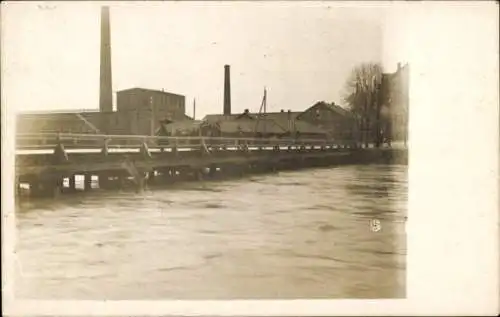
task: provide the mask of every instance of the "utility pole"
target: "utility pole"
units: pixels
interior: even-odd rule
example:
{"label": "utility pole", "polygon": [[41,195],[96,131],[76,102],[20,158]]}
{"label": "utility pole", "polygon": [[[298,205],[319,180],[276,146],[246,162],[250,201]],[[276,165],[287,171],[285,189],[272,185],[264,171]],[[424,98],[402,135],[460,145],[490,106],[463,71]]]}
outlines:
{"label": "utility pole", "polygon": [[264,114],[266,114],[267,110],[267,90],[265,86],[264,88]]}
{"label": "utility pole", "polygon": [[193,120],[195,120],[196,116],[195,118],[196,112],[196,98],[194,98],[193,103]]}
{"label": "utility pole", "polygon": [[150,96],[150,109],[151,113],[150,126],[150,135],[153,136],[154,136],[154,128],[155,116],[154,109],[153,96]]}
{"label": "utility pole", "polygon": [[[254,133],[256,133],[260,122],[260,120],[266,112],[267,108],[266,104],[267,102],[267,91],[265,87],[264,90],[264,94],[261,105],[258,112],[257,117],[256,124],[254,129]],[[266,121],[264,118],[264,134],[266,131],[266,125],[265,127]]]}
{"label": "utility pole", "polygon": [[264,119],[264,134],[266,134],[267,130],[267,118],[266,120],[267,114],[266,116],[267,110],[267,91],[265,86],[264,89],[263,106],[264,114],[265,118]]}

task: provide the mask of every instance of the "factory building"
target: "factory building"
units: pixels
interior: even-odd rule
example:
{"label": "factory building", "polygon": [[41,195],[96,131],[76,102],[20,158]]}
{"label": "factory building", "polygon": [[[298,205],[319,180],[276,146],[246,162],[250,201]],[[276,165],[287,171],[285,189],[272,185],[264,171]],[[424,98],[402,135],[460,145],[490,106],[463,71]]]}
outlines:
{"label": "factory building", "polygon": [[113,111],[112,98],[112,80],[110,27],[109,8],[105,7],[101,11],[101,37],[100,54],[99,109],[88,111],[41,112],[19,113],[17,119],[17,133],[88,133],[122,135],[154,135],[162,122],[169,122],[192,119],[185,115],[185,96],[158,90],[139,88],[134,88],[123,90],[117,92],[117,111]]}
{"label": "factory building", "polygon": [[185,115],[185,96],[162,91],[140,88],[131,88],[133,89],[122,90],[117,93],[117,113],[128,113],[130,121],[130,134],[145,135],[154,135],[155,131],[159,128],[161,122],[170,121],[174,122],[191,119]]}
{"label": "factory building", "polygon": [[185,108],[185,96],[154,90],[139,88],[133,88],[117,92],[117,111],[105,112],[93,111],[35,112],[19,113],[17,119],[17,133],[88,133],[118,135],[153,135],[162,122],[168,121],[172,122],[192,119],[184,114]]}

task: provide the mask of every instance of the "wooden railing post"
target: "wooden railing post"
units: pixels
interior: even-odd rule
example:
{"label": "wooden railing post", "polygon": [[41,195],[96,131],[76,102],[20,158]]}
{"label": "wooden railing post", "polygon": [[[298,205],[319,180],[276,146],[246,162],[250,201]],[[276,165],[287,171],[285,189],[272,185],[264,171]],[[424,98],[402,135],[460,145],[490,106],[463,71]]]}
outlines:
{"label": "wooden railing post", "polygon": [[177,151],[178,144],[178,140],[176,136],[174,139],[174,144],[172,148],[172,154],[173,152],[176,157],[178,154],[178,149]]}
{"label": "wooden railing post", "polygon": [[210,151],[207,146],[205,142],[204,136],[199,138],[200,146],[200,151],[202,156],[211,154],[210,153]]}
{"label": "wooden railing post", "polygon": [[56,138],[56,142],[57,142],[56,146],[54,149],[53,157],[54,159],[53,163],[57,164],[61,163],[66,162],[69,160],[68,155],[61,141],[61,138],[59,134],[58,134]]}
{"label": "wooden railing post", "polygon": [[152,158],[152,156],[149,150],[149,148],[145,140],[141,145],[140,152],[144,158],[148,158],[146,159]]}
{"label": "wooden railing post", "polygon": [[104,156],[108,156],[109,152],[109,148],[108,144],[109,140],[110,139],[106,138],[104,140],[103,146],[101,152],[103,155]]}

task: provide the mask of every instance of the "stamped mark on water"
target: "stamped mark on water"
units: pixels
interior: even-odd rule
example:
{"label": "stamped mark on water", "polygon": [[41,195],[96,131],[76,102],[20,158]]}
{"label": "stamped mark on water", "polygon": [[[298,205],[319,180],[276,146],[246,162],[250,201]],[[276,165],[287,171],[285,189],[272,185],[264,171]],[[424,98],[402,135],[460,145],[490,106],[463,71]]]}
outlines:
{"label": "stamped mark on water", "polygon": [[382,228],[380,220],[376,219],[372,219],[371,221],[370,219],[370,227],[373,232],[377,232],[381,230]]}

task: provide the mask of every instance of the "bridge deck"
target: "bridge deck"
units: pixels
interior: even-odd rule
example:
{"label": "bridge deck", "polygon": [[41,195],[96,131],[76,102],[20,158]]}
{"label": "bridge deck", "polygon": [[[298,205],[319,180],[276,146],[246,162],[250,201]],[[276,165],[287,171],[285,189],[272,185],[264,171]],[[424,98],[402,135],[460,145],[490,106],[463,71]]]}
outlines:
{"label": "bridge deck", "polygon": [[66,174],[77,174],[89,172],[110,171],[124,170],[123,164],[127,162],[132,162],[138,169],[145,170],[149,170],[157,168],[184,166],[194,168],[199,168],[209,166],[213,164],[238,164],[262,162],[271,164],[282,161],[291,160],[298,160],[314,158],[319,158],[338,157],[348,155],[352,152],[346,149],[323,150],[294,151],[251,151],[247,152],[237,151],[224,151],[206,154],[196,151],[175,154],[173,153],[152,153],[151,157],[145,158],[139,153],[130,154],[125,156],[120,154],[103,157],[101,154],[82,154],[69,156],[69,160],[64,163],[55,164],[51,162],[52,155],[38,155],[34,157],[19,158],[16,167],[16,175],[21,176],[31,174],[40,174],[46,172]]}
{"label": "bridge deck", "polygon": [[[294,168],[342,163],[352,163],[360,158],[364,161],[371,149],[362,149],[356,144],[350,141],[317,139],[264,139],[205,137],[162,137],[60,134],[41,134],[37,135],[18,135],[16,154],[16,182],[45,183],[42,187],[61,186],[53,184],[55,179],[59,185],[62,178],[70,178],[76,175],[86,175],[87,180],[92,175],[96,175],[105,182],[110,177],[131,177],[139,183],[149,174],[159,172],[167,176],[181,172],[187,175],[199,173],[204,168],[222,170],[229,174],[236,166],[245,170],[274,169],[286,166]],[[379,157],[382,151],[377,151]]]}

